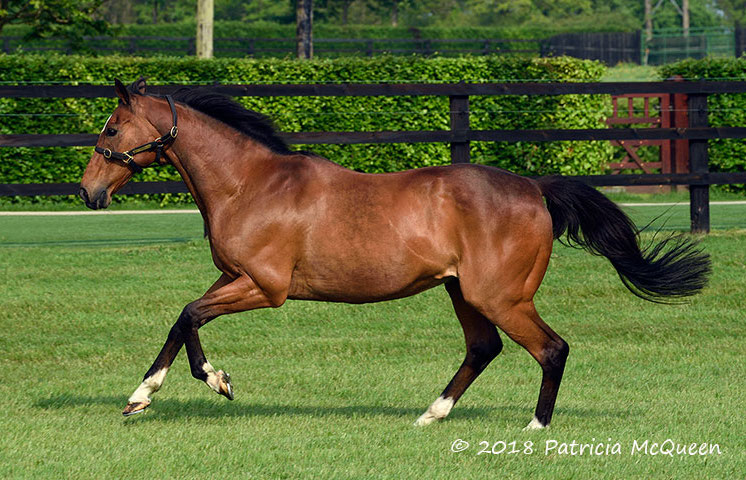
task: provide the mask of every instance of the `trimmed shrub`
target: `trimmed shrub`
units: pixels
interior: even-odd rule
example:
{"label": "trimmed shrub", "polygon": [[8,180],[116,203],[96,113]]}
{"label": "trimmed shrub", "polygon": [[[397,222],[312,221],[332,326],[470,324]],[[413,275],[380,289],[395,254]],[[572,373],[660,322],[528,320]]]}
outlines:
{"label": "trimmed shrub", "polygon": [[[318,60],[312,61],[224,59],[200,60],[193,58],[152,58],[1,55],[0,60],[0,83],[81,83],[110,84],[116,77],[127,83],[143,75],[153,84],[268,83],[426,83],[512,81],[595,81],[601,77],[605,67],[599,63],[566,57],[537,59],[490,57],[425,59],[414,57],[378,57],[371,59]],[[281,131],[314,131],[444,130],[449,128],[449,103],[447,97],[239,97],[239,101],[248,108],[262,112],[274,118]],[[566,95],[562,96],[471,96],[471,125],[475,129],[602,128],[609,101],[606,95]],[[472,161],[495,165],[520,173],[537,175],[550,173],[581,174],[601,173],[612,154],[609,142],[499,143],[474,142],[471,149]],[[2,98],[0,102],[0,133],[96,133],[116,105],[116,99],[56,99]],[[366,172],[384,172],[450,163],[450,152],[448,144],[425,143],[419,144],[361,145],[317,145],[309,148],[347,167]],[[2,148],[0,152],[0,183],[73,182],[79,180],[91,154],[91,148]],[[146,169],[138,180],[178,179],[177,173],[171,168]]]}
{"label": "trimmed shrub", "polygon": [[[548,29],[542,26],[528,27],[487,27],[483,26],[425,27],[408,27],[404,26],[394,27],[387,25],[336,25],[314,22],[314,37],[319,38],[407,39],[415,38],[432,39],[506,39],[526,39],[545,38],[560,33],[599,31],[628,31],[627,26],[616,24],[602,24],[590,30],[588,25]],[[238,21],[215,21],[214,26],[214,38],[246,37],[255,38],[296,38],[296,24],[285,24],[263,21],[252,22]],[[126,24],[113,26],[119,35],[128,36],[195,36],[196,22],[180,22],[163,24]],[[23,36],[29,32],[29,27],[22,25],[6,25],[2,32],[2,36]]]}

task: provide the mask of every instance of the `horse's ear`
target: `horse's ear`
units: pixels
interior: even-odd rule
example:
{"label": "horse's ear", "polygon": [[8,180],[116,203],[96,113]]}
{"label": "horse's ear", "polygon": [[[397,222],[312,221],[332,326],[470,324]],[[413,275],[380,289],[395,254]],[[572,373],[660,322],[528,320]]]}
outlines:
{"label": "horse's ear", "polygon": [[126,87],[122,83],[119,79],[115,79],[115,91],[120,100],[120,102],[126,105],[130,105],[130,100],[129,93]]}
{"label": "horse's ear", "polygon": [[143,95],[146,93],[146,79],[142,76],[130,86],[130,90],[131,90],[140,94]]}

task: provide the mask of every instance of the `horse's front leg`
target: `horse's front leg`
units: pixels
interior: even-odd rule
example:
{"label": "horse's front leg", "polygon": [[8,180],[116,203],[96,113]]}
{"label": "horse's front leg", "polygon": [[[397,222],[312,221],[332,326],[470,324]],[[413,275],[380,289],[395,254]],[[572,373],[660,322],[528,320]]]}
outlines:
{"label": "horse's front leg", "polygon": [[129,399],[123,413],[126,417],[141,412],[151,404],[150,395],[159,390],[172,363],[181,348],[185,343],[193,376],[204,381],[215,391],[232,399],[232,389],[229,376],[221,371],[215,371],[204,356],[199,339],[198,328],[220,315],[270,306],[274,304],[260,288],[247,276],[242,276],[235,279],[223,274],[201,298],[187,305],[170,331],[167,340],[153,364],[145,375],[143,381]]}

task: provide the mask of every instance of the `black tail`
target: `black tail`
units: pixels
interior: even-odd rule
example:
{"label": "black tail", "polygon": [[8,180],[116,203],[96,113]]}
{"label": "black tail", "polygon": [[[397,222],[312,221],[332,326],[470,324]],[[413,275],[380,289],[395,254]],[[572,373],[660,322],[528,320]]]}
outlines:
{"label": "black tail", "polygon": [[705,287],[711,270],[709,255],[698,249],[696,243],[681,235],[674,235],[641,249],[639,243],[639,231],[626,214],[615,204],[593,188],[581,182],[557,176],[538,179],[552,220],[554,237],[558,239],[567,231],[567,244],[579,246],[596,255],[601,255],[609,259],[627,288],[633,293],[643,299],[659,303],[670,303],[666,300],[695,295]]}

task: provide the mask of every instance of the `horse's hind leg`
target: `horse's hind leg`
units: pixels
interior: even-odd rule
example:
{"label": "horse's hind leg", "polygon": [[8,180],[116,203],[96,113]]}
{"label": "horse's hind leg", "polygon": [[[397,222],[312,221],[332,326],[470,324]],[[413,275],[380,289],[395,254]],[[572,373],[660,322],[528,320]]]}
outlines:
{"label": "horse's hind leg", "polygon": [[544,428],[550,424],[567,357],[569,353],[569,345],[547,325],[539,316],[532,301],[527,301],[513,306],[501,312],[495,312],[495,316],[498,320],[497,325],[511,338],[527,350],[542,367],[542,380],[537,404],[534,417],[526,428],[527,430]]}
{"label": "horse's hind leg", "polygon": [[[482,262],[469,263],[463,267],[460,280],[465,300],[513,340],[527,350],[542,367],[542,381],[534,418],[526,429],[541,428],[548,426],[551,420],[569,349],[568,344],[541,319],[535,308],[533,298],[540,285],[549,262],[552,243],[549,223],[523,224],[528,229],[503,239],[501,254],[487,261],[488,253],[478,257]],[[485,278],[495,279],[491,282],[484,282]]]}
{"label": "horse's hind leg", "polygon": [[457,278],[446,283],[446,288],[451,298],[455,310],[464,332],[466,347],[466,355],[462,364],[450,382],[440,396],[414,424],[420,426],[427,425],[448,415],[453,406],[477,377],[500,352],[502,348],[502,343],[495,326],[485,317],[470,305],[465,302]]}

